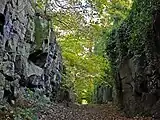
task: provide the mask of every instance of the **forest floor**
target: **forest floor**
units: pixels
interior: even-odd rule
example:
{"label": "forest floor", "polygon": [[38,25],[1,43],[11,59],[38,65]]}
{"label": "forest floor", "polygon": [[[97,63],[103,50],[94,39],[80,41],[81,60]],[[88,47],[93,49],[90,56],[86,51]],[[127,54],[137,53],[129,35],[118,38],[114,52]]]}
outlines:
{"label": "forest floor", "polygon": [[[15,119],[15,115],[13,118],[12,113],[14,112],[9,112],[11,113],[7,115],[3,114],[0,111],[0,120],[39,120],[151,120],[151,118],[140,117],[128,118],[118,111],[116,107],[110,104],[103,104],[99,105],[95,104],[91,105],[78,105],[74,104],[67,106],[63,104],[47,104],[38,106],[36,110],[34,109],[33,111],[33,105],[31,110],[30,108],[30,111],[28,107],[27,110],[24,106],[23,111],[24,109],[23,113],[21,109],[21,111],[16,111],[18,112],[17,114],[22,117],[20,117]],[[33,117],[33,115],[36,115],[36,117]]]}
{"label": "forest floor", "polygon": [[118,111],[116,107],[110,104],[104,104],[98,105],[92,104],[94,105],[72,105],[68,107],[61,105],[51,106],[40,111],[40,120],[151,120],[151,118],[138,117],[132,118],[128,118],[123,115]]}

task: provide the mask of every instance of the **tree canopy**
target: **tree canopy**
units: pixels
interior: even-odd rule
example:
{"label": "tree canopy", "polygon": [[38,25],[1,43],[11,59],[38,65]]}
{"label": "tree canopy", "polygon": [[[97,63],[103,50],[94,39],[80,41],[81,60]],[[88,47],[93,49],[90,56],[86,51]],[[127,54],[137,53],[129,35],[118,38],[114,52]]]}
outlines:
{"label": "tree canopy", "polygon": [[104,54],[106,38],[108,33],[125,18],[132,5],[132,0],[38,0],[33,2],[33,3],[38,11],[41,11],[44,15],[49,16],[51,20],[51,24],[56,32],[57,39],[61,46],[63,59],[65,68],[64,83],[74,91],[77,95],[77,101],[81,102],[81,98],[86,98],[90,103],[92,100],[93,92],[95,88],[96,84],[106,83],[109,85],[113,85],[112,75],[109,61],[107,59]]}

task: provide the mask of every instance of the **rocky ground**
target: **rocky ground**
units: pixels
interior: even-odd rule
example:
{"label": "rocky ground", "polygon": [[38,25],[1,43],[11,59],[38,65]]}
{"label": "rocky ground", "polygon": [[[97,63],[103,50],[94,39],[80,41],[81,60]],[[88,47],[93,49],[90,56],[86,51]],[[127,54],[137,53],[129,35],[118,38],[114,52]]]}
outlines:
{"label": "rocky ground", "polygon": [[125,117],[116,110],[116,108],[111,105],[106,105],[102,104],[104,105],[80,105],[82,106],[73,105],[70,107],[66,107],[59,105],[54,106],[56,107],[51,106],[45,109],[39,111],[40,115],[40,120],[151,120],[151,118],[145,118],[141,117],[129,118]]}
{"label": "rocky ground", "polygon": [[130,118],[125,117],[123,114],[118,111],[116,107],[110,104],[106,104],[98,105],[95,104],[91,105],[83,105],[71,104],[68,106],[64,104],[33,104],[35,105],[31,104],[28,106],[24,106],[26,105],[16,107],[16,108],[10,110],[4,109],[4,110],[0,112],[0,120],[151,120],[151,118],[138,117]]}

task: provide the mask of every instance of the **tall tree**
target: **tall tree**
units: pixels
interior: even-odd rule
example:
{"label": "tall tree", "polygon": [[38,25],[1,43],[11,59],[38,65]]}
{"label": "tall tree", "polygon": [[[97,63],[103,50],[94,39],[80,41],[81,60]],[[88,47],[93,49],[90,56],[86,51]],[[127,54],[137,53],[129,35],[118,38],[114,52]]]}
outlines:
{"label": "tall tree", "polygon": [[104,59],[103,51],[105,48],[103,43],[105,38],[101,36],[102,32],[107,29],[111,29],[113,23],[117,23],[123,19],[124,19],[127,13],[126,10],[130,8],[131,3],[125,0],[38,0],[36,1],[38,9],[40,9],[44,15],[50,16],[52,22],[52,26],[54,27],[58,40],[61,45],[62,49],[62,53],[64,61],[64,65],[66,66],[66,70],[65,81],[67,85],[72,87],[75,91],[78,96],[78,101],[81,102],[81,98],[85,97],[89,101],[91,101],[91,95],[94,89],[94,85],[100,83],[104,81],[110,83],[111,78],[108,74],[107,78],[105,77],[106,71],[110,74],[110,66],[108,61]]}

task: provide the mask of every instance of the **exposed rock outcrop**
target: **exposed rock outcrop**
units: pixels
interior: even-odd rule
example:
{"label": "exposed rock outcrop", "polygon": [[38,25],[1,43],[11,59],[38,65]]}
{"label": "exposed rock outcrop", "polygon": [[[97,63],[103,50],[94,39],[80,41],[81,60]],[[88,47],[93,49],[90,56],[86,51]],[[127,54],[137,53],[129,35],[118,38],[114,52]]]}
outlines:
{"label": "exposed rock outcrop", "polygon": [[160,114],[159,110],[160,102],[160,65],[159,67],[160,59],[159,47],[160,35],[160,7],[159,9],[160,2],[157,0],[148,0],[144,1],[138,0],[134,0],[133,6],[129,15],[116,30],[115,28],[110,35],[110,40],[107,47],[107,51],[113,66],[113,72],[116,72],[115,77],[115,81],[117,93],[117,97],[119,102],[121,106],[128,115],[134,115],[141,114],[148,115],[152,114],[155,119],[160,120]]}
{"label": "exposed rock outcrop", "polygon": [[96,103],[100,104],[104,104],[108,102],[111,102],[113,99],[112,93],[113,89],[111,86],[108,86],[102,83],[101,85],[97,85],[95,91],[94,92],[93,99],[94,103],[95,103],[98,104]]}
{"label": "exposed rock outcrop", "polygon": [[[59,87],[62,77],[61,73],[62,71],[62,60],[60,47],[57,44],[53,29],[48,27],[47,32],[45,32],[45,28],[43,26],[47,26],[49,21],[41,17],[36,14],[34,9],[30,0],[1,0],[0,3],[0,99],[1,103],[7,102],[11,102],[12,99],[16,99],[19,96],[24,94],[26,87],[33,91],[38,91],[44,95],[45,95],[52,99],[54,98],[54,95],[57,91]],[[36,31],[38,26],[35,25],[37,21],[36,17],[44,21],[39,23],[44,25],[40,28],[45,33],[39,33]],[[38,34],[45,34],[39,39]],[[36,41],[40,41],[39,43]]]}

